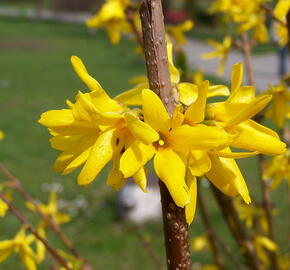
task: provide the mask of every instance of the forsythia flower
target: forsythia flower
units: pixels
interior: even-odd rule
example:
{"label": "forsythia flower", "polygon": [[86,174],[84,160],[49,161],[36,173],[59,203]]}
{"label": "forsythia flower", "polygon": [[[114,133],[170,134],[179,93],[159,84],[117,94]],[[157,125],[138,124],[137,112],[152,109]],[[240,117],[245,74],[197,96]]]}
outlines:
{"label": "forsythia flower", "polygon": [[265,12],[261,6],[261,5],[268,0],[245,0],[241,1],[231,0],[217,0],[213,2],[210,8],[210,12],[214,13],[221,12],[225,14],[229,20],[237,24],[237,29],[239,33],[241,33],[249,30],[253,30],[253,36],[257,41],[262,42],[267,42],[269,38],[268,39],[268,34],[267,29],[265,25]]}
{"label": "forsythia flower", "polygon": [[[48,127],[50,132],[53,136],[51,143],[52,147],[63,152],[57,159],[54,165],[55,170],[67,174],[84,164],[83,168],[78,177],[78,184],[83,185],[87,185],[91,183],[110,160],[113,160],[113,167],[107,180],[107,184],[118,190],[125,184],[125,179],[119,169],[119,160],[121,155],[134,139],[132,132],[127,125],[128,120],[131,124],[132,117],[136,117],[139,113],[137,109],[131,111],[131,118],[124,116],[129,108],[113,99],[111,99],[97,81],[88,74],[86,69],[81,60],[73,55],[71,60],[75,71],[92,92],[88,93],[79,93],[76,98],[76,103],[74,104],[68,101],[69,109],[59,110],[54,110],[43,113],[38,123]],[[146,178],[144,169],[140,167],[140,170],[133,176],[137,184],[145,191],[146,186]],[[143,122],[142,128],[149,132],[154,132],[150,126]],[[140,128],[137,125],[136,129]]]}
{"label": "forsythia flower", "polygon": [[[56,224],[60,224],[69,222],[71,218],[70,217],[69,215],[62,213],[58,211],[57,199],[57,195],[56,192],[52,191],[50,194],[49,199],[49,201],[47,205],[43,204],[38,204],[38,206],[42,212],[51,218]],[[32,211],[37,211],[34,205],[28,202],[26,203],[27,207]]]}
{"label": "forsythia flower", "polygon": [[125,10],[129,3],[129,1],[123,0],[107,0],[103,5],[98,13],[93,17],[86,21],[88,27],[99,29],[97,28],[105,27],[112,43],[115,44],[119,42],[121,37],[121,33],[126,33],[130,32],[130,25],[127,23]]}
{"label": "forsythia flower", "polygon": [[[7,204],[2,200],[0,198],[0,217],[4,217],[6,214],[9,208]],[[11,191],[6,191],[4,195],[6,199],[10,201],[12,200],[12,196]],[[2,192],[3,186],[4,185],[0,185],[0,192]]]}
{"label": "forsythia flower", "polygon": [[0,263],[1,263],[7,259],[12,253],[18,253],[20,257],[23,264],[27,270],[36,270],[36,266],[39,262],[36,254],[31,247],[31,245],[35,240],[35,238],[33,234],[26,235],[25,230],[25,228],[22,228],[15,236],[12,240],[10,240],[0,241]]}
{"label": "forsythia flower", "polygon": [[217,73],[221,76],[224,72],[225,65],[229,52],[231,48],[231,37],[227,36],[228,37],[225,37],[222,43],[212,40],[208,40],[208,43],[216,49],[212,52],[202,54],[202,58],[205,59],[220,58],[220,62]]}
{"label": "forsythia flower", "polygon": [[[280,47],[285,47],[288,43],[289,40],[288,31],[287,27],[278,22],[274,22],[274,28],[275,38],[277,38],[277,42]],[[286,23],[286,19],[282,20]]]}
{"label": "forsythia flower", "polygon": [[0,129],[0,140],[3,140],[4,138],[4,134]]}
{"label": "forsythia flower", "polygon": [[157,176],[164,182],[176,204],[181,207],[189,203],[188,190],[185,180],[187,152],[193,150],[214,149],[222,147],[228,144],[228,136],[223,130],[215,127],[210,127],[200,124],[193,127],[186,125],[180,125],[174,117],[171,119],[159,97],[152,90],[143,90],[142,95],[143,102],[142,109],[144,122],[150,125],[154,132],[146,134],[141,128],[143,124],[141,120],[134,118],[129,113],[125,116],[132,119],[132,125],[127,121],[129,126],[140,126],[139,130],[134,135],[138,140],[126,149],[120,160],[120,169],[126,178],[133,175],[149,161],[154,155],[154,166]]}
{"label": "forsythia flower", "polygon": [[167,33],[173,39],[175,44],[180,45],[186,44],[187,42],[187,40],[184,35],[184,32],[186,32],[192,29],[194,25],[193,21],[189,20],[186,20],[186,21],[180,24],[176,25],[166,25],[165,29]]}
{"label": "forsythia flower", "polygon": [[278,128],[283,128],[286,118],[289,118],[290,108],[290,92],[288,89],[287,85],[286,85],[282,83],[274,86],[270,86],[270,87],[265,93],[265,94],[269,94],[273,96],[272,102],[270,107],[267,111],[265,115],[269,118],[276,124]]}
{"label": "forsythia flower", "polygon": [[286,16],[290,8],[290,0],[278,0],[278,1],[274,9],[273,13],[275,17],[281,20],[285,18],[286,18]]}
{"label": "forsythia flower", "polygon": [[263,174],[263,178],[264,180],[268,180],[269,178],[273,178],[272,187],[274,189],[278,187],[281,183],[283,179],[287,180],[288,181],[288,185],[290,188],[290,149],[289,149],[282,155],[276,156],[272,158],[266,163],[265,170]]}
{"label": "forsythia flower", "polygon": [[196,252],[202,251],[207,249],[210,250],[210,244],[206,236],[199,236],[192,238],[192,249],[195,253]]}

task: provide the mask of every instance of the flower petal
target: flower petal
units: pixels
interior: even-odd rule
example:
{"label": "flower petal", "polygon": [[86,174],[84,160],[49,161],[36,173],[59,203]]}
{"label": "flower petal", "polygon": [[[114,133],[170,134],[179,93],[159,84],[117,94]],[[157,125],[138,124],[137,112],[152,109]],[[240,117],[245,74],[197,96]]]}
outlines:
{"label": "flower petal", "polygon": [[147,82],[146,87],[143,88],[137,87],[121,93],[122,94],[117,95],[114,99],[119,102],[126,105],[137,106],[143,105],[142,104],[142,91],[144,88],[148,88],[148,84]]}
{"label": "flower petal", "polygon": [[197,180],[195,176],[192,176],[190,172],[188,173],[187,174],[187,178],[186,180],[188,188],[189,191],[188,191],[190,202],[190,203],[185,206],[185,214],[187,223],[190,225],[194,219],[196,209],[197,191]]}
{"label": "flower petal", "polygon": [[186,111],[185,114],[185,118],[189,123],[194,124],[202,122],[204,120],[206,103],[208,92],[209,83],[208,81],[204,81],[199,85],[198,92],[198,97],[196,101],[192,104],[189,107]]}
{"label": "flower petal", "polygon": [[169,148],[158,150],[154,158],[154,165],[155,171],[157,175],[160,179],[166,186],[173,199],[177,206],[182,207],[189,203],[188,189],[185,180],[185,165],[179,155]]}
{"label": "flower petal", "polygon": [[183,108],[182,104],[180,104],[176,106],[173,114],[171,124],[171,128],[174,129],[178,127],[179,126],[181,126],[184,120]]}
{"label": "flower petal", "polygon": [[155,152],[155,148],[151,145],[146,145],[140,142],[136,141],[130,145],[122,155],[120,161],[120,169],[124,175],[125,179],[137,173],[139,169],[145,165],[153,156]]}
{"label": "flower petal", "polygon": [[221,85],[213,85],[209,86],[208,96],[207,97],[224,96],[229,96],[230,94],[230,92],[227,86]]}
{"label": "flower petal", "polygon": [[236,94],[237,91],[239,91],[239,89],[242,83],[243,79],[243,66],[242,62],[240,62],[236,64],[232,67],[231,90],[231,93],[227,101],[229,102],[233,99]]}
{"label": "flower petal", "polygon": [[212,167],[210,171],[206,173],[206,177],[220,190],[227,195],[231,196],[235,196],[239,193],[247,204],[251,202],[247,186],[237,164],[234,159],[221,158],[214,156],[210,156],[212,165]]}
{"label": "flower petal", "polygon": [[179,98],[180,102],[187,106],[191,105],[194,101],[195,102],[198,97],[198,89],[196,85],[191,83],[180,83],[179,85],[178,83]]}
{"label": "flower petal", "polygon": [[229,145],[232,139],[229,136],[223,129],[217,127],[213,127],[200,124],[193,127],[186,125],[181,126],[171,131],[167,137],[167,139],[171,147],[178,151],[183,152],[187,152],[193,150],[207,150],[219,148],[223,148],[228,145]]}
{"label": "flower petal", "polygon": [[218,157],[229,158],[237,159],[241,158],[245,158],[253,156],[258,154],[258,152],[257,151],[253,152],[231,152],[230,148],[226,148],[220,151],[216,150],[210,151],[210,155],[213,155]]}
{"label": "flower petal", "polygon": [[147,192],[146,187],[147,183],[147,179],[145,170],[142,166],[133,176],[133,180],[134,179],[136,184],[144,191],[142,192]]}
{"label": "flower petal", "polygon": [[203,175],[211,169],[211,162],[209,157],[208,156],[206,151],[194,150],[189,153],[188,164],[188,166],[192,175],[195,176],[201,176]]}
{"label": "flower petal", "polygon": [[163,104],[159,97],[152,91],[148,89],[144,89],[142,92],[143,108],[144,119],[147,124],[148,124],[154,129],[159,132],[160,131],[166,132],[169,131],[171,124],[171,120],[166,109]]}
{"label": "flower petal", "polygon": [[230,144],[234,147],[242,149],[246,149],[252,151],[257,151],[260,153],[268,155],[278,155],[284,153],[286,150],[286,144],[279,140],[276,133],[269,129],[259,124],[252,120],[248,120],[234,127],[231,131],[232,131],[238,135],[234,139],[234,141]]}
{"label": "flower petal", "polygon": [[113,135],[115,130],[114,129],[110,129],[101,134],[96,141],[91,151],[87,161],[84,166],[79,175],[78,176],[78,184],[81,185],[87,185],[91,183],[96,177],[98,174],[108,162],[112,159],[113,153]]}
{"label": "flower petal", "polygon": [[131,133],[140,141],[145,144],[149,144],[159,139],[159,135],[151,126],[144,122],[140,120],[137,117],[130,113],[125,113],[124,115],[126,123]]}
{"label": "flower petal", "polygon": [[89,75],[85,66],[80,58],[76,56],[72,56],[71,58],[71,62],[73,67],[75,71],[79,77],[87,86],[91,91],[96,90],[102,92],[104,92],[103,87],[102,89],[101,85],[98,83],[99,82]]}

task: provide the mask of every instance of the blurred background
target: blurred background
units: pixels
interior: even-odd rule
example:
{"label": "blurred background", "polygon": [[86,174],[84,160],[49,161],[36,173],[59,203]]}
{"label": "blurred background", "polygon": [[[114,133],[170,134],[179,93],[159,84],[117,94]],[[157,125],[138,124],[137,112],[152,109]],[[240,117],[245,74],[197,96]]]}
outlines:
{"label": "blurred background", "polygon": [[[152,176],[150,182],[152,192],[150,196],[155,200],[150,207],[147,203],[148,197],[144,198],[130,185],[119,194],[104,184],[108,168],[87,188],[76,186],[76,173],[66,176],[54,173],[51,168],[58,153],[49,147],[49,135],[46,129],[37,123],[41,113],[51,109],[60,109],[65,107],[65,99],[73,100],[78,90],[87,91],[85,87],[75,74],[70,63],[70,55],[76,55],[83,59],[89,71],[112,96],[130,88],[129,79],[146,72],[143,60],[139,55],[133,53],[135,44],[127,38],[117,45],[111,45],[105,32],[100,30],[92,34],[83,23],[101,6],[102,1],[92,0],[0,0],[0,128],[5,134],[5,140],[0,143],[0,161],[16,176],[20,179],[24,187],[37,199],[46,202],[50,190],[57,190],[61,209],[73,216],[70,223],[62,225],[64,230],[79,249],[80,253],[98,269],[136,269],[145,270],[156,269],[141,243],[146,240],[162,264],[165,266],[162,228],[156,179]],[[202,68],[213,83],[222,82],[228,84],[231,64],[231,57],[225,71],[226,76],[217,78],[214,74],[217,67],[215,60],[202,64],[198,54],[210,49],[203,43],[208,37],[223,40],[223,30],[218,18],[210,16],[206,11],[211,1],[176,0],[164,2],[166,19],[179,22],[191,17],[196,25],[187,35],[190,41],[186,50],[191,56],[191,70]],[[201,184],[216,230],[234,250],[238,249],[232,241],[219,210],[214,201],[207,182],[203,180]],[[252,194],[258,193],[256,199],[260,198],[258,186],[255,157],[239,161]],[[10,215],[0,222],[0,240],[12,238],[20,226],[14,216]],[[274,59],[276,64],[275,46],[271,44],[256,47],[254,53],[258,58]],[[262,74],[260,88],[264,87],[265,77],[270,82],[278,79],[277,70],[272,67],[271,71],[258,69]],[[0,269],[11,270],[22,269],[19,260],[14,257],[0,265]],[[210,254],[201,256],[194,251],[193,256],[194,267],[204,263],[212,263],[213,259]],[[191,229],[191,237],[204,234],[198,212]],[[282,231],[287,231],[287,224],[282,220],[288,210],[281,208],[277,221]],[[286,205],[286,199],[278,195],[283,185],[272,194],[277,204]],[[283,234],[278,234],[279,241],[286,247],[287,241]],[[34,218],[28,210],[22,209],[32,221]],[[200,52],[194,50],[194,43],[202,47]],[[21,198],[15,197],[15,202],[22,206]],[[50,240],[58,244],[56,239],[51,233]],[[155,211],[152,215],[147,215],[146,209]],[[48,265],[44,263],[39,269],[48,269]]]}

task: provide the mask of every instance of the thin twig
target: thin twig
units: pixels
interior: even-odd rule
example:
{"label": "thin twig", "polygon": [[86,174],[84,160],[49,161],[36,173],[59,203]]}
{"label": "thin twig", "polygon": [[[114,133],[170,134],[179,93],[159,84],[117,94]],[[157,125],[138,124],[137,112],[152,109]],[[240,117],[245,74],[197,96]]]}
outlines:
{"label": "thin twig", "polygon": [[141,244],[144,249],[149,256],[154,265],[157,270],[162,270],[163,268],[160,262],[156,256],[154,252],[151,248],[150,244],[144,238],[141,232],[140,233],[140,228],[136,225],[132,228]]}
{"label": "thin twig", "polygon": [[134,14],[135,10],[129,7],[129,8],[126,9],[125,14],[126,12],[126,17],[127,21],[130,25],[137,41],[141,48],[143,49],[143,40],[142,35],[139,31],[135,21],[134,18]]}
{"label": "thin twig", "polygon": [[283,21],[276,17],[274,15],[273,9],[272,9],[266,5],[264,4],[260,4],[261,8],[273,19],[285,27],[286,27],[286,25]]}
{"label": "thin twig", "polygon": [[15,216],[17,217],[22,224],[26,226],[26,227],[37,239],[43,243],[48,251],[55,259],[59,264],[65,268],[65,269],[70,270],[70,269],[67,265],[67,263],[57,252],[47,241],[47,240],[40,236],[36,230],[20,212],[14,205],[14,204],[5,198],[4,194],[0,193],[0,197],[3,202],[5,202],[14,215]]}
{"label": "thin twig", "polygon": [[244,56],[245,62],[246,72],[247,70],[248,84],[250,85],[254,85],[254,75],[252,61],[251,48],[251,44],[247,32],[243,32],[241,35],[242,41],[241,48]]}
{"label": "thin twig", "polygon": [[225,264],[222,255],[219,251],[217,239],[206,210],[202,195],[202,192],[198,192],[201,190],[198,190],[197,195],[197,204],[200,210],[201,217],[206,231],[206,233],[210,243],[212,252],[214,256],[215,262],[219,269],[221,270],[225,269]]}
{"label": "thin twig", "polygon": [[248,267],[254,270],[264,270],[256,254],[252,236],[249,235],[246,229],[243,224],[242,224],[234,207],[231,198],[230,198],[222,193],[212,185],[211,186],[217,202],[220,207],[225,218],[227,224],[231,232],[241,249],[243,249]]}
{"label": "thin twig", "polygon": [[59,225],[49,216],[42,211],[38,204],[24,188],[21,184],[21,182],[15,176],[10,173],[6,167],[2,164],[0,164],[0,171],[9,182],[10,184],[9,186],[14,189],[22,195],[26,201],[27,201],[33,205],[37,212],[44,220],[48,225],[56,234],[67,248],[71,251],[74,256],[82,261],[83,265],[87,267],[89,265],[85,259],[81,257],[79,253],[73,245],[73,244],[70,240],[62,231]]}
{"label": "thin twig", "polygon": [[[263,179],[262,174],[263,176],[263,172],[264,156],[260,153],[258,157],[260,179],[262,190],[262,194],[263,200],[262,204],[263,208],[264,209],[268,227],[269,234],[269,238],[276,244],[277,244],[276,236],[274,228],[274,225],[272,217],[273,204],[271,196],[270,191],[269,181]],[[268,250],[272,266],[274,270],[279,270],[278,260],[276,252],[275,252]]]}

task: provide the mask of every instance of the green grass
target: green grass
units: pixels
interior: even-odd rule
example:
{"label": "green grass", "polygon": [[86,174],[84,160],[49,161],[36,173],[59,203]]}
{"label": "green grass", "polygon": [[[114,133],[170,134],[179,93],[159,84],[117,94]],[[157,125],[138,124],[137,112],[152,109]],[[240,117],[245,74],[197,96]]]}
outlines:
{"label": "green grass", "polygon": [[[37,122],[41,113],[50,109],[59,109],[64,107],[66,98],[73,100],[78,90],[86,91],[85,87],[73,72],[69,59],[71,55],[78,55],[83,59],[91,73],[112,96],[130,87],[127,80],[133,76],[142,74],[146,71],[142,59],[131,52],[135,45],[127,40],[122,41],[120,45],[114,46],[110,44],[104,32],[100,31],[93,35],[89,35],[85,27],[65,24],[11,19],[1,19],[0,20],[0,30],[1,34],[0,49],[1,68],[0,73],[0,129],[5,132],[5,139],[1,144],[0,161],[4,163],[15,175],[21,179],[22,183],[33,196],[45,202],[48,195],[42,191],[41,187],[43,183],[59,182],[64,186],[64,190],[60,197],[66,200],[72,200],[82,194],[88,201],[88,207],[63,228],[84,256],[98,269],[137,269],[144,270],[154,269],[154,266],[140,244],[130,225],[122,223],[116,221],[115,206],[116,194],[108,187],[104,185],[107,168],[89,188],[83,188],[76,185],[76,174],[62,176],[53,172],[51,168],[57,153],[49,147],[49,136],[47,130],[41,126]],[[210,210],[210,215],[214,222],[214,227],[218,234],[222,236],[223,240],[229,243],[237,250],[226,229],[221,215],[208,188],[202,187],[203,192]],[[162,224],[150,224],[142,226],[142,233],[149,242],[159,259],[164,263],[164,255],[162,229]],[[241,166],[248,181],[251,192],[259,195],[257,181],[257,173],[253,164],[255,158],[240,161]],[[11,214],[0,222],[0,239],[10,238],[19,228],[19,223]],[[22,269],[18,259],[10,258],[0,268],[7,270]],[[203,230],[200,219],[198,215],[191,228],[192,236],[200,234]],[[192,254],[195,262],[209,263],[213,260],[210,255]],[[286,232],[287,224],[282,220],[288,209],[282,210],[278,220],[282,231]],[[283,234],[279,234],[279,239],[286,247],[286,238]],[[21,205],[21,200],[16,193],[14,197],[17,205]],[[26,211],[25,212],[35,223],[37,218]],[[53,235],[49,234],[52,243],[59,244]],[[274,193],[276,198],[280,196],[281,188]],[[46,262],[38,269],[48,269]],[[282,199],[277,203],[285,203],[286,198]],[[0,176],[1,182],[4,177]]]}

